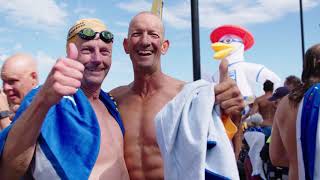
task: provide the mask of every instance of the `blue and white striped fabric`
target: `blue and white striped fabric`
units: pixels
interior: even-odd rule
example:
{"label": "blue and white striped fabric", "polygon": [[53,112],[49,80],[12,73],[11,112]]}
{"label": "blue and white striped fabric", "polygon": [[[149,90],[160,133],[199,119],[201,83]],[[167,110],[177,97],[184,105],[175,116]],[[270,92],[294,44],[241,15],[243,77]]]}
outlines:
{"label": "blue and white striped fabric", "polygon": [[[80,88],[75,95],[62,98],[60,102],[51,108],[47,114],[43,123],[40,135],[38,141],[35,154],[31,166],[32,174],[33,178],[38,179],[88,179],[97,158],[99,152],[100,142],[100,130],[96,115],[87,98]],[[0,133],[0,151],[2,156],[2,154],[6,138],[12,126],[30,104],[33,98],[39,90],[41,88],[38,88],[31,91],[24,99],[18,111],[12,124]],[[124,129],[120,115],[114,102],[109,94],[101,91],[99,98],[104,104],[114,118],[118,123],[123,133],[124,133]]]}
{"label": "blue and white striped fabric", "polygon": [[318,127],[320,127],[319,115],[320,97],[320,85],[319,83],[309,88],[305,94],[302,103],[300,103],[297,119],[296,125],[297,129],[296,133],[297,137],[297,147],[299,171],[299,180],[316,180],[320,179],[320,132]]}
{"label": "blue and white striped fabric", "polygon": [[222,121],[214,108],[214,85],[204,80],[200,80],[185,85],[181,92],[172,100],[156,115],[155,122],[157,139],[164,162],[164,176],[166,180],[219,180],[224,180],[228,179],[237,180],[239,177],[235,157],[233,149],[225,131]]}

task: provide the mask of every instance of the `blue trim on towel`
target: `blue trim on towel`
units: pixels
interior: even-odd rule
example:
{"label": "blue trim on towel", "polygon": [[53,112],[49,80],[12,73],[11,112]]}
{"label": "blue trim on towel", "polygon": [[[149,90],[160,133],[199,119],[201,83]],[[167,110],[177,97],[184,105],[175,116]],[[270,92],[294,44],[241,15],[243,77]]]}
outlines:
{"label": "blue trim on towel", "polygon": [[216,146],[217,142],[215,141],[208,140],[207,143],[207,150],[209,150]]}
{"label": "blue trim on towel", "polygon": [[301,118],[301,144],[305,170],[305,179],[308,180],[313,180],[314,178],[315,162],[315,157],[317,127],[318,123],[319,112],[320,96],[320,85],[319,83],[309,88],[307,92],[305,93]]}
{"label": "blue trim on towel", "polygon": [[245,61],[236,61],[238,62],[234,62],[228,65],[228,67],[231,67],[232,65],[244,62]]}
{"label": "blue trim on towel", "polygon": [[120,127],[121,130],[124,137],[125,131],[124,126],[119,112],[117,108],[116,102],[114,101],[112,96],[109,94],[101,90],[100,95],[99,97],[107,108],[109,112],[114,118]]}
{"label": "blue trim on towel", "polygon": [[207,169],[205,169],[205,180],[232,180],[226,177],[215,173]]}
{"label": "blue trim on towel", "polygon": [[55,157],[51,150],[50,149],[48,145],[41,134],[40,135],[38,141],[43,152],[46,152],[45,156],[46,156],[49,161],[50,159],[50,162],[54,168],[56,172],[61,179],[68,179],[66,174],[64,170],[62,168],[59,162]]}
{"label": "blue trim on towel", "polygon": [[262,67],[258,72],[256,78],[256,82],[258,82],[258,79],[261,72],[265,67]]}

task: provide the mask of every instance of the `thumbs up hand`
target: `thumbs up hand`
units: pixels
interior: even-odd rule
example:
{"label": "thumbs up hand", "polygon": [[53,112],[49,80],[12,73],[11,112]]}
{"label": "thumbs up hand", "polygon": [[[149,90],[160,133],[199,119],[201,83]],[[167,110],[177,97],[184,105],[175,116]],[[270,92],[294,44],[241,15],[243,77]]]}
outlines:
{"label": "thumbs up hand", "polygon": [[75,94],[78,88],[80,88],[84,70],[84,65],[77,61],[78,56],[78,52],[77,48],[74,43],[69,43],[67,50],[67,58],[59,58],[53,67],[39,93],[39,95],[45,97],[47,106],[51,106],[59,102],[62,97]]}
{"label": "thumbs up hand", "polygon": [[220,82],[214,87],[215,95],[215,103],[220,105],[222,112],[227,115],[237,115],[241,113],[241,112],[244,108],[244,101],[239,89],[236,84],[234,80],[231,79],[228,75],[228,61],[225,59],[223,59],[220,64],[219,68]]}

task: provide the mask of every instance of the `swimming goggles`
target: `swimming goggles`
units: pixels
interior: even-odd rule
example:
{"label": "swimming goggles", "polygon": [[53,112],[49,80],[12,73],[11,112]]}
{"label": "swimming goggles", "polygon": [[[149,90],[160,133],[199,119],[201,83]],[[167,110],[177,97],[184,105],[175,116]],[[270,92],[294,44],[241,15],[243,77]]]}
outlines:
{"label": "swimming goggles", "polygon": [[108,31],[96,32],[90,28],[85,28],[83,29],[77,33],[79,37],[85,40],[90,40],[94,39],[97,33],[99,33],[99,35],[100,39],[106,43],[114,42],[113,41],[113,39],[114,37],[112,33]]}

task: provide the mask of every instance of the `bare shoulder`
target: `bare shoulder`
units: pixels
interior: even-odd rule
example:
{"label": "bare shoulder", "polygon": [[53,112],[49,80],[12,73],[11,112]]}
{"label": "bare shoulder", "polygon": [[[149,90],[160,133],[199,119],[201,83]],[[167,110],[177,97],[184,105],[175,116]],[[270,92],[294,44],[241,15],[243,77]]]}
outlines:
{"label": "bare shoulder", "polygon": [[167,90],[172,91],[176,93],[180,92],[186,83],[187,82],[183,81],[173,78],[169,76],[167,76],[167,79],[165,83],[166,84],[165,86]]}
{"label": "bare shoulder", "polygon": [[117,100],[120,99],[126,95],[130,90],[130,85],[126,85],[124,86],[120,86],[111,90],[109,93]]}
{"label": "bare shoulder", "polygon": [[277,108],[275,116],[276,116],[277,121],[279,121],[282,125],[282,123],[286,123],[295,121],[297,114],[298,108],[292,104],[290,102],[287,95],[279,102],[279,104]]}

